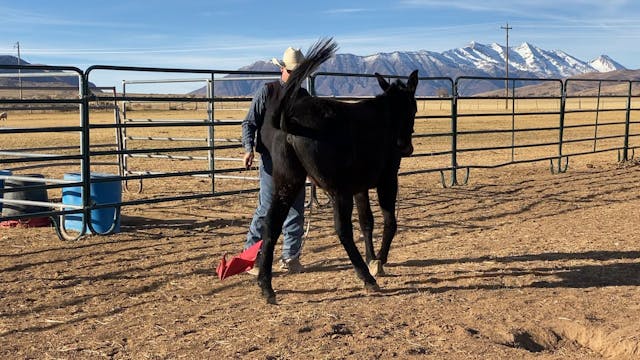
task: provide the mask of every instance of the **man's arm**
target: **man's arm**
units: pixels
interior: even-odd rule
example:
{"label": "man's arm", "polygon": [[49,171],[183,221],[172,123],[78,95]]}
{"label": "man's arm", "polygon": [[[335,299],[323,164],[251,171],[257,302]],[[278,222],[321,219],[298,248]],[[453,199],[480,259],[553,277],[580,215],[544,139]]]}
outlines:
{"label": "man's arm", "polygon": [[243,159],[245,167],[248,168],[252,165],[255,155],[254,156],[255,139],[257,131],[264,121],[265,107],[267,95],[267,86],[262,86],[256,93],[253,98],[248,112],[242,123],[242,142],[245,152]]}

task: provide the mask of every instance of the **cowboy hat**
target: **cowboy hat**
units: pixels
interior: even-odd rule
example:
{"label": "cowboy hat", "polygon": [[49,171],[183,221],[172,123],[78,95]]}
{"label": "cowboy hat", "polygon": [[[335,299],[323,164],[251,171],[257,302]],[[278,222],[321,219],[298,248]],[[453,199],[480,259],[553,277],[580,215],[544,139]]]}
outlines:
{"label": "cowboy hat", "polygon": [[305,58],[300,49],[295,49],[289,46],[285,51],[281,60],[274,58],[272,59],[272,63],[282,68],[284,68],[292,72]]}

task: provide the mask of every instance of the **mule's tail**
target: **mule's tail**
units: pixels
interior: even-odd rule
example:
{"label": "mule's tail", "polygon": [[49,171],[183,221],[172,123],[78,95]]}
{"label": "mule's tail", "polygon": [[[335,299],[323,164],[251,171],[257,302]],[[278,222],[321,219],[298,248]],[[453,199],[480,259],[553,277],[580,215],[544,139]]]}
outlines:
{"label": "mule's tail", "polygon": [[286,131],[286,119],[291,113],[292,108],[295,102],[298,91],[302,85],[303,81],[309,76],[324,62],[333,57],[338,47],[337,43],[331,38],[324,38],[319,40],[309,49],[303,62],[299,64],[297,68],[290,74],[285,86],[284,93],[280,106],[281,116],[275,117],[279,120],[279,124],[274,124],[276,127]]}

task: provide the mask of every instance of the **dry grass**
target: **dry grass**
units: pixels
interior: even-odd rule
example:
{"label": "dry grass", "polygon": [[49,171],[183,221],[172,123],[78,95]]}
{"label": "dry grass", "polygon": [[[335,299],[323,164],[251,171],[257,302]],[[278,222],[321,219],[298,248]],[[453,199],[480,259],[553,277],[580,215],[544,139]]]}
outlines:
{"label": "dry grass", "polygon": [[[511,162],[557,156],[559,132],[555,129],[560,123],[559,101],[555,99],[519,100],[512,104],[499,99],[492,100],[462,99],[458,105],[458,166],[489,166]],[[451,154],[428,156],[437,153],[448,152],[451,148],[451,104],[449,100],[432,99],[419,102],[414,142],[416,157],[403,160],[402,171],[443,168],[451,165]],[[625,111],[610,109],[625,109],[626,103],[620,99],[602,99],[599,104],[594,98],[569,99],[566,109],[582,111],[567,114],[564,120],[567,126],[586,125],[592,126],[565,129],[564,141],[594,137],[596,117],[599,125],[597,131],[598,136],[624,135],[624,125],[619,123],[625,121]],[[206,147],[209,130],[207,126],[166,127],[158,123],[158,127],[128,128],[126,136],[137,137],[170,138],[174,141],[127,140],[127,149],[160,149],[176,147]],[[4,150],[9,150],[53,154],[80,154],[80,131],[67,131],[0,135]],[[137,103],[129,106],[125,116],[129,119],[158,119],[179,121],[204,120],[209,118],[205,106],[188,103],[189,110],[167,110],[179,108],[176,104],[155,104],[155,109],[147,109],[147,105]],[[80,126],[80,112],[46,112],[12,111],[3,126],[35,128],[46,127]],[[184,161],[163,159],[129,158],[127,164],[130,171],[201,171],[210,168],[207,160]],[[179,193],[206,193],[211,191],[211,183],[200,178],[181,178],[179,182],[172,178],[145,180],[145,189],[158,191],[160,196]],[[93,128],[89,134],[93,151],[116,150],[116,132],[114,128]],[[250,102],[215,103],[214,118],[221,121],[242,120]],[[238,144],[241,134],[240,125],[216,125],[213,130],[216,145]],[[215,158],[236,159],[215,161],[216,169],[239,168],[242,148],[216,150]],[[80,172],[79,161],[74,164],[19,170],[15,173],[39,172],[50,178],[61,178],[65,172]],[[114,154],[92,157],[93,172],[118,173],[117,158]],[[216,191],[250,189],[256,186],[253,181],[230,180],[217,179],[215,183]],[[113,111],[91,109],[90,125],[116,124]],[[594,151],[594,141],[566,143],[562,151],[566,154]],[[597,141],[596,150],[620,147],[624,144],[622,137]],[[183,152],[159,152],[176,156],[207,157],[207,150]],[[520,146],[546,143],[553,145],[474,151],[467,151],[480,148]],[[256,177],[256,171],[232,172],[228,175]],[[30,163],[18,163],[5,166],[9,168],[33,165]],[[640,133],[640,125],[632,124],[631,133]],[[519,131],[534,128],[545,128],[549,130]],[[609,111],[597,113],[592,110],[597,108]],[[637,140],[632,139],[632,146],[637,145]],[[488,131],[480,134],[472,133],[478,131]],[[424,135],[444,134],[434,137]]]}

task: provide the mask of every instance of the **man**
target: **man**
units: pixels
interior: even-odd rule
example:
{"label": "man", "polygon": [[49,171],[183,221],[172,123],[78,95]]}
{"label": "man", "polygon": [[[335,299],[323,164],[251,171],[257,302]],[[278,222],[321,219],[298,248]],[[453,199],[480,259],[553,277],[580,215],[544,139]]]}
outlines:
{"label": "man", "polygon": [[[280,80],[268,83],[261,87],[254,96],[248,113],[242,124],[242,143],[245,150],[244,165],[248,168],[252,165],[255,155],[253,150],[261,154],[261,163],[259,171],[260,183],[260,188],[257,207],[250,225],[245,244],[245,249],[254,244],[262,238],[261,234],[264,227],[264,219],[270,206],[273,188],[272,172],[273,166],[271,157],[267,149],[263,146],[260,136],[260,130],[265,120],[265,115],[268,110],[267,106],[272,98],[281,96],[284,85],[292,71],[305,59],[300,49],[289,47],[284,53],[282,60],[272,59],[272,62],[280,68],[281,74]],[[303,188],[290,209],[283,226],[283,238],[282,255],[279,261],[280,268],[290,273],[300,273],[303,269],[300,260],[304,221],[304,198],[305,192]],[[249,273],[257,275],[259,269],[255,266]],[[306,96],[310,95],[303,89]]]}

